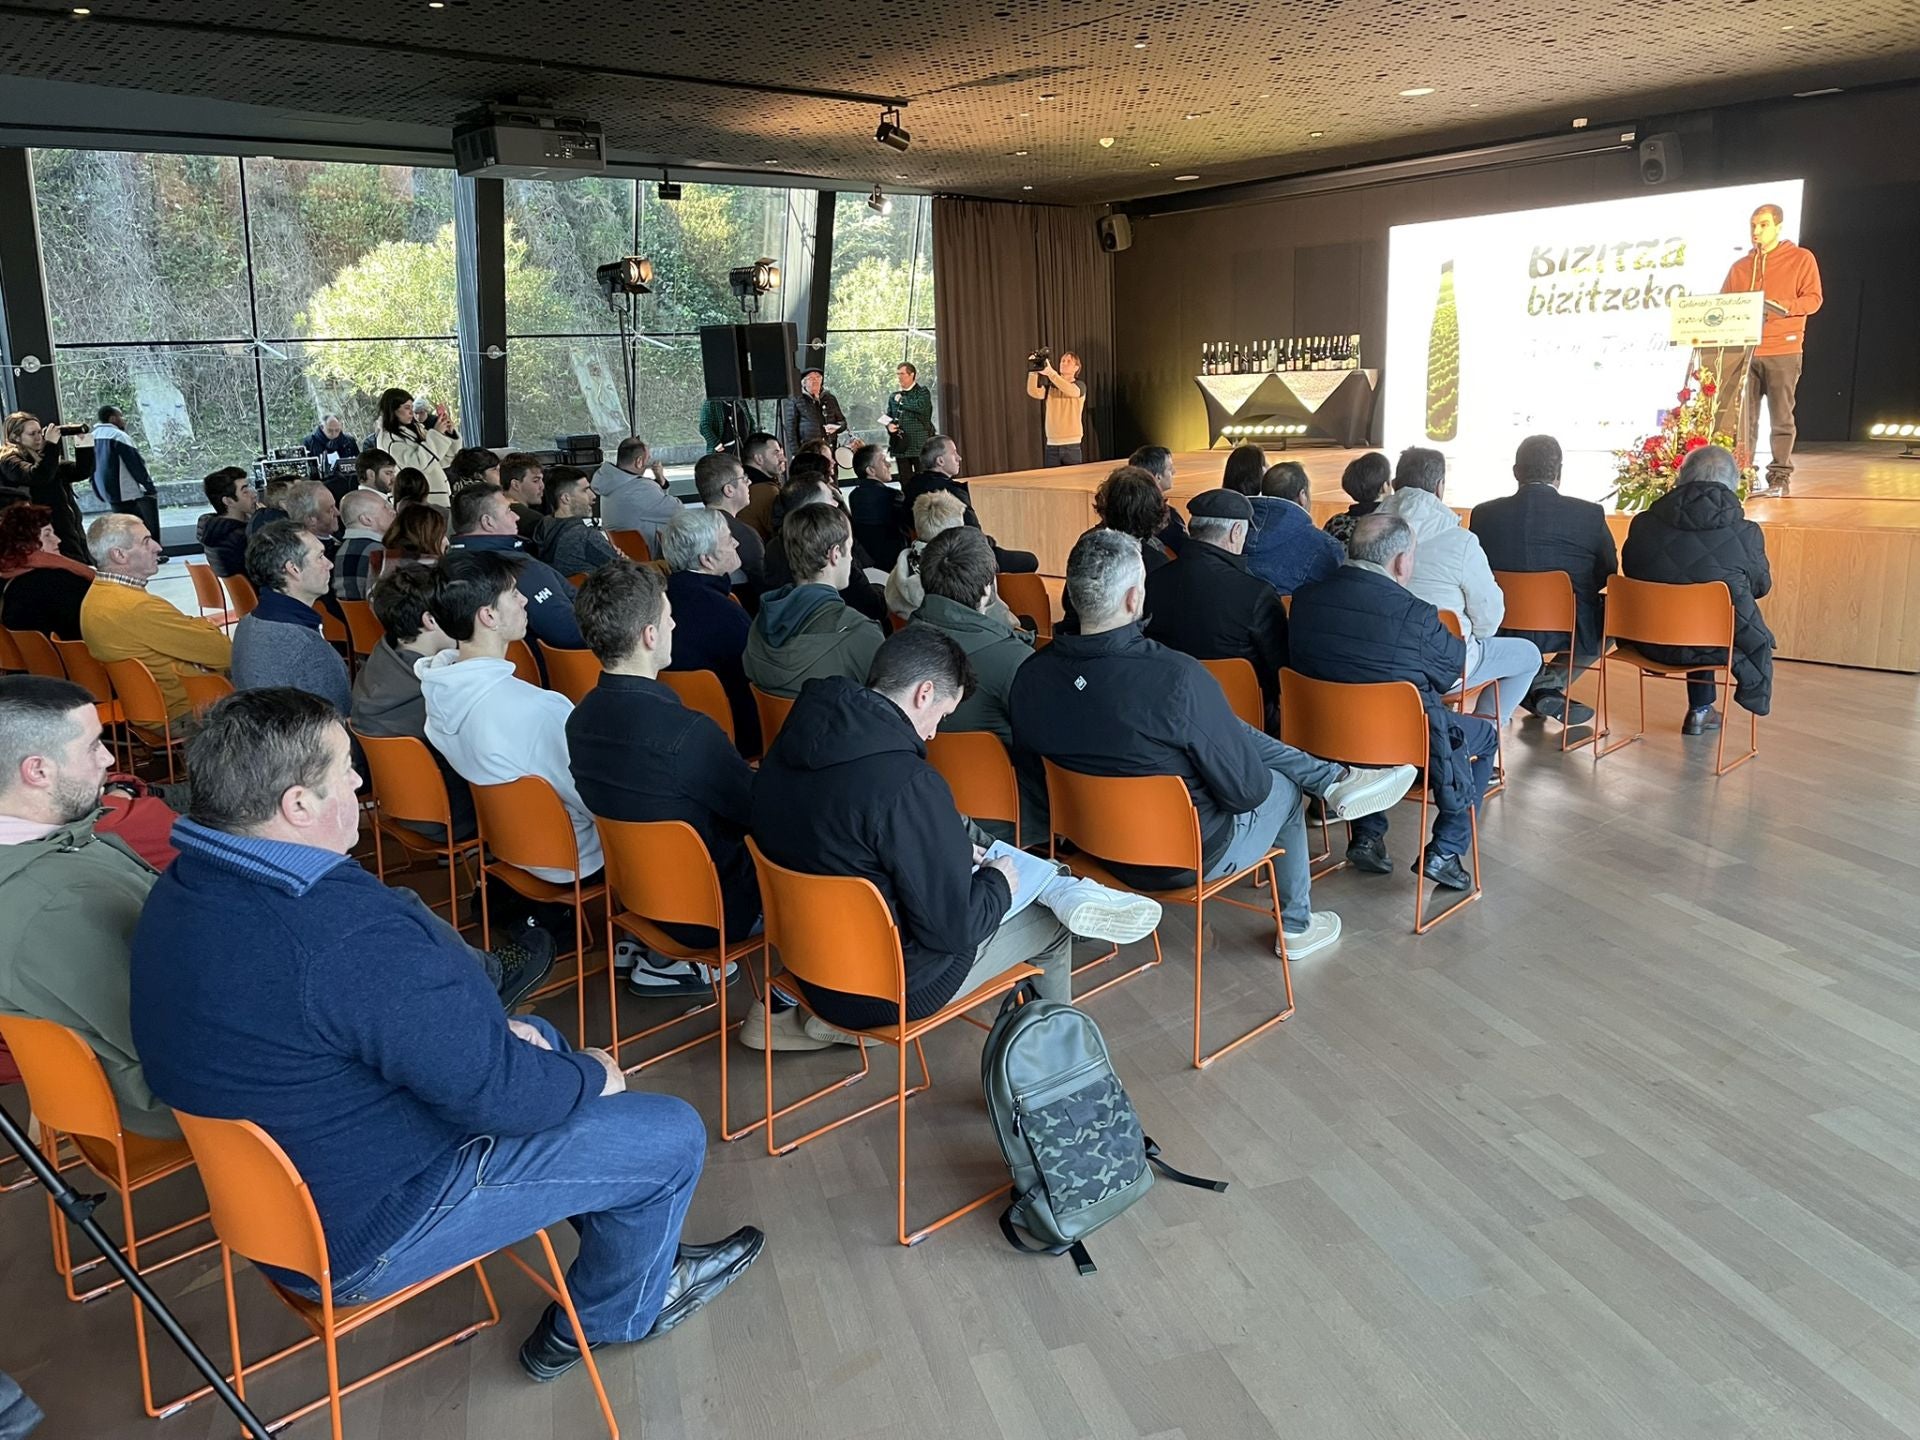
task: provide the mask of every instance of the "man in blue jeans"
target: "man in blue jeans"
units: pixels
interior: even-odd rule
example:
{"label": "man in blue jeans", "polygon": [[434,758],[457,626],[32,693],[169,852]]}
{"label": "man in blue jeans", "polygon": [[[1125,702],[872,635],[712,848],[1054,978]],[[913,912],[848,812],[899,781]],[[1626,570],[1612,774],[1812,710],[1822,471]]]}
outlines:
{"label": "man in blue jeans", "polygon": [[[307,1183],[327,1241],[333,1296],[346,1304],[381,1298],[566,1219],[581,1237],[568,1285],[590,1344],[647,1340],[674,1327],[730,1284],[759,1253],[765,1237],[749,1226],[710,1246],[681,1245],[680,1229],[705,1157],[705,1122],[678,1098],[626,1091],[623,1072],[604,1051],[572,1052],[546,1022],[507,1019],[476,953],[410,891],[386,888],[349,858],[360,814],[347,734],[329,703],[291,688],[240,692],[216,704],[187,746],[194,779],[191,807],[171,835],[180,856],[156,884],[133,937],[133,1032],[155,1094],[188,1114],[253,1120],[281,1145]],[[555,1378],[580,1360],[579,1339],[551,1305],[519,1352],[522,1366],[536,1381]],[[317,1296],[314,1278],[281,1274],[290,1288]]]}

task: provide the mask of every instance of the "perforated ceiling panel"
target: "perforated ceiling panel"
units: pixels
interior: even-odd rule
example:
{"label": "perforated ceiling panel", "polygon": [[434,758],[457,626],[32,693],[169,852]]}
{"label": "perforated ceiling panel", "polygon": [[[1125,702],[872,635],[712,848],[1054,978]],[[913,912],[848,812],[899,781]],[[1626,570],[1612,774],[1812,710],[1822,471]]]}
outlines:
{"label": "perforated ceiling panel", "polygon": [[[1229,181],[1567,126],[1579,115],[1605,120],[1920,74],[1920,0],[1589,0],[1510,0],[1499,7],[1456,0],[860,0],[699,2],[692,0],[339,0],[313,7],[178,0],[98,0],[84,19],[63,8],[0,4],[0,71],[365,118],[370,139],[382,122],[445,128],[480,100],[541,94],[603,122],[617,158],[688,167],[706,165],[1035,200],[1117,199]],[[876,105],[652,81],[616,71],[700,75],[763,85],[905,96],[912,149],[901,155],[873,143]]]}

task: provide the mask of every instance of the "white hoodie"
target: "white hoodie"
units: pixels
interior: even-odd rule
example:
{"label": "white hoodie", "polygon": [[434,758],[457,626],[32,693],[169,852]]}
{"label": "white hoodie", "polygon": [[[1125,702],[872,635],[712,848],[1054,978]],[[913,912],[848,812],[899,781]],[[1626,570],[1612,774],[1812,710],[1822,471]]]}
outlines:
{"label": "white hoodie", "polygon": [[1423,489],[1411,487],[1396,491],[1381,504],[1381,512],[1395,514],[1407,522],[1416,537],[1413,575],[1407,588],[1416,596],[1459,617],[1467,634],[1466,672],[1470,675],[1480,660],[1480,642],[1495,635],[1504,619],[1505,597],[1495,581],[1479,539],[1442,499]]}
{"label": "white hoodie", "polygon": [[[510,661],[482,658],[462,659],[451,649],[420,659],[415,665],[426,709],[426,739],[469,784],[503,784],[532,774],[552,785],[572,820],[583,877],[598,873],[604,863],[594,819],[580,798],[571,775],[565,726],[574,706],[562,695],[530,685],[518,678]],[[570,884],[575,876],[565,870],[529,867],[533,874],[554,884]]]}

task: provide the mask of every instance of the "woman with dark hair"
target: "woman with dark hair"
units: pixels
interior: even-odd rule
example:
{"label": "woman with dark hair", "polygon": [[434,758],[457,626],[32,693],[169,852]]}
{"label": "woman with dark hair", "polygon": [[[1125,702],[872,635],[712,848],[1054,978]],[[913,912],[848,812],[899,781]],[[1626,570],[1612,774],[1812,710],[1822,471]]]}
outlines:
{"label": "woman with dark hair", "polygon": [[[1153,473],[1137,466],[1125,465],[1113,469],[1096,490],[1092,505],[1102,524],[1092,528],[1110,530],[1129,535],[1139,542],[1145,573],[1148,577],[1174,559],[1156,536],[1167,520],[1167,502]],[[1078,618],[1070,597],[1063,589],[1062,600],[1065,630],[1077,634]]]}
{"label": "woman with dark hair", "polygon": [[1264,451],[1258,446],[1248,442],[1234,447],[1227,460],[1221,482],[1223,488],[1235,490],[1244,495],[1257,496],[1262,493],[1261,484],[1268,466]]}
{"label": "woman with dark hair", "polygon": [[446,469],[451,490],[456,492],[472,484],[485,484],[497,489],[501,487],[500,458],[490,449],[479,447],[461,448],[447,464]]}
{"label": "woman with dark hair", "polygon": [[80,608],[92,582],[95,570],[62,554],[49,508],[30,503],[14,505],[0,512],[0,583],[5,583],[0,598],[0,624],[11,630],[34,631],[70,640],[81,640]]}
{"label": "woman with dark hair", "polygon": [[1324,526],[1325,531],[1345,548],[1357,519],[1376,510],[1384,496],[1390,489],[1392,470],[1390,459],[1380,452],[1368,452],[1357,457],[1346,466],[1341,479],[1342,488],[1354,503],[1344,512],[1331,517]]}
{"label": "woman with dark hair", "polygon": [[382,573],[389,573],[403,565],[412,564],[434,565],[446,549],[449,527],[445,513],[433,504],[417,503],[402,506],[381,539],[384,556]]}
{"label": "woman with dark hair", "polygon": [[391,499],[396,512],[409,505],[431,505],[428,479],[422,471],[413,467],[404,467],[396,472]]}
{"label": "woman with dark hair", "polygon": [[84,526],[72,487],[91,478],[80,466],[61,457],[62,426],[44,427],[36,416],[24,411],[7,415],[0,445],[0,486],[16,490],[50,511],[62,553],[83,564],[91,564],[92,556],[85,539]]}
{"label": "woman with dark hair", "polygon": [[413,395],[399,387],[384,390],[378,402],[378,417],[374,434],[374,446],[392,456],[397,466],[418,468],[428,480],[429,500],[444,506],[451,500],[446,464],[460,447],[450,411],[442,405],[428,412],[416,413]]}

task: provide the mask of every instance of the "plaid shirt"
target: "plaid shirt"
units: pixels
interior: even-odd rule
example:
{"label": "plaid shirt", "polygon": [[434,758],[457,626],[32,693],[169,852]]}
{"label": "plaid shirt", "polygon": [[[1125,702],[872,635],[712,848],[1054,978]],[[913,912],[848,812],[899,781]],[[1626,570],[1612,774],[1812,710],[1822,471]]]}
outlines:
{"label": "plaid shirt", "polygon": [[340,544],[334,558],[333,591],[341,599],[364,600],[371,586],[371,556],[382,549],[379,537],[366,532],[357,533],[350,531]]}

